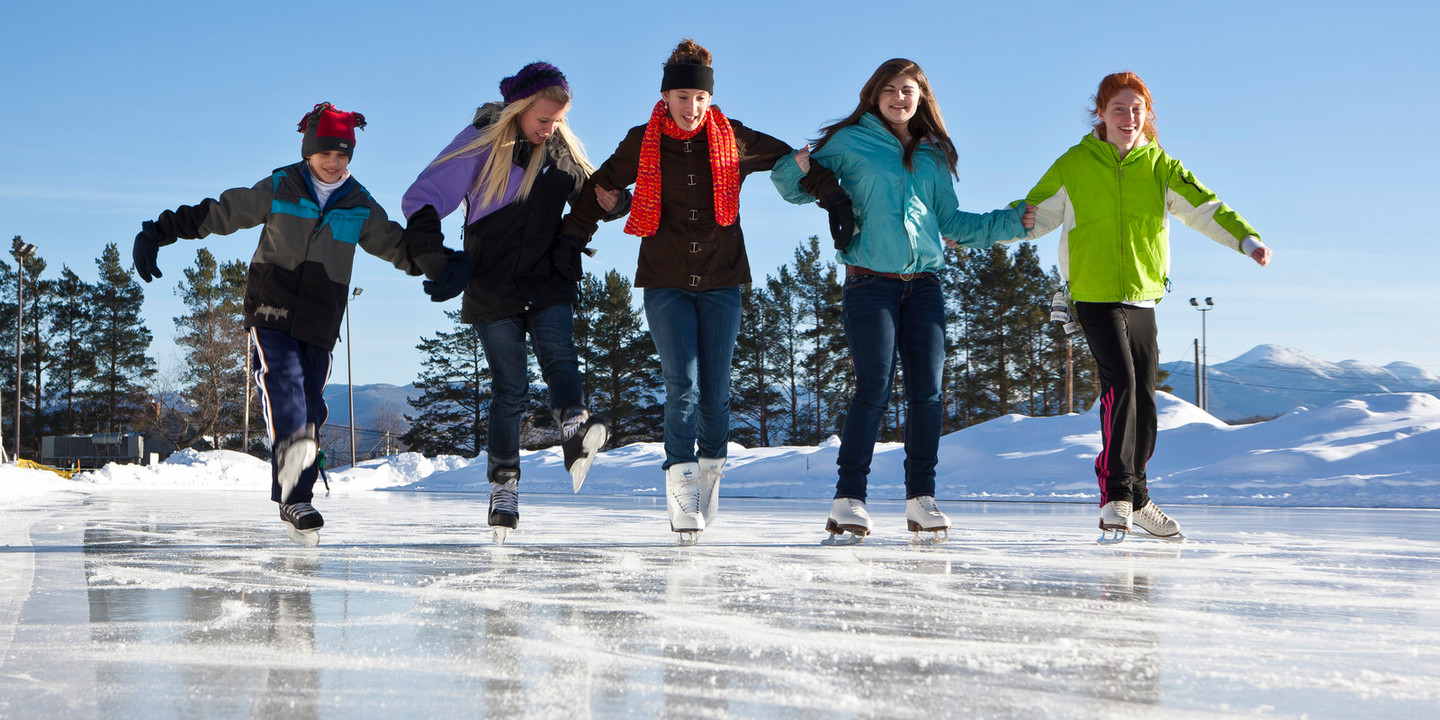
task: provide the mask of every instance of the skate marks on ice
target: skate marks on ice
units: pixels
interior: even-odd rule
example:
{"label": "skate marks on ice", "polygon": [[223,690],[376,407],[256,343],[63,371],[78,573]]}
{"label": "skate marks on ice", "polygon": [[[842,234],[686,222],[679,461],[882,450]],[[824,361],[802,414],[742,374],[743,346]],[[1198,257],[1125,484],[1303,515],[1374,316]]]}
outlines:
{"label": "skate marks on ice", "polygon": [[32,533],[35,582],[23,602],[0,679],[0,715],[61,714],[475,716],[589,716],[1192,717],[1339,715],[1423,716],[1440,701],[1439,529],[1398,535],[1393,527],[1434,528],[1434,516],[1358,513],[1186,509],[1188,544],[1129,542],[1111,549],[1093,545],[1092,507],[950,504],[955,528],[944,545],[911,546],[901,504],[873,503],[875,531],[862,546],[822,549],[813,538],[825,506],[807,502],[732,500],[698,546],[677,549],[658,499],[526,496],[529,529],[502,546],[488,545],[484,496],[360,495],[324,500],[327,540],[319,549],[294,548],[274,527],[262,495],[198,492],[166,505],[157,493],[104,491],[89,503],[31,513]]}

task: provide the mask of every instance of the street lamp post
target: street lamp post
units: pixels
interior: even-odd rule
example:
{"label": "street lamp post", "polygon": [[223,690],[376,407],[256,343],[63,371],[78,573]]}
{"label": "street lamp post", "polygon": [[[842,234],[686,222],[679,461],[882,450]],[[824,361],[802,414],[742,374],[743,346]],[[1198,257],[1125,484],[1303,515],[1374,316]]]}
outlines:
{"label": "street lamp post", "polygon": [[362,288],[355,287],[347,300],[346,311],[346,339],[347,377],[349,408],[350,451],[352,469],[356,464],[356,429],[354,411],[353,374],[351,360],[350,302],[362,294]]}
{"label": "street lamp post", "polygon": [[1196,369],[1200,377],[1197,394],[1197,403],[1202,410],[1208,410],[1208,367],[1206,313],[1213,309],[1214,303],[1211,297],[1204,298],[1204,306],[1202,307],[1195,297],[1189,299],[1190,305],[1202,313],[1202,329],[1200,366]]}
{"label": "street lamp post", "polygon": [[25,242],[17,235],[13,240],[12,252],[17,262],[16,272],[17,292],[16,336],[16,388],[14,456],[18,464],[21,450],[21,417],[23,392],[22,387],[22,344],[23,322],[23,276],[25,260],[34,255],[37,246]]}

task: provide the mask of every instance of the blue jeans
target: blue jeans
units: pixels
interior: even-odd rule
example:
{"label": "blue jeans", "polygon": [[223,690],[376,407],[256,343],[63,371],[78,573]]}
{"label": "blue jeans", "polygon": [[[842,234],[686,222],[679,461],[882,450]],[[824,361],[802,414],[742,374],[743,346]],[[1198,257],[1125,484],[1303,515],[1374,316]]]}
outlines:
{"label": "blue jeans", "polygon": [[643,297],[647,323],[661,361],[666,393],[664,416],[665,469],[677,463],[697,462],[697,457],[726,458],[729,433],[729,395],[731,364],[740,322],[740,291],[737,286],[700,291],[669,288],[645,288]]}
{"label": "blue jeans", "polygon": [[897,354],[904,370],[907,409],[905,432],[905,482],[907,499],[933,494],[941,424],[941,379],[944,359],[945,323],[943,295],[937,278],[925,274],[908,281],[873,275],[851,275],[846,280],[843,292],[843,320],[857,383],[842,430],[838,456],[839,476],[835,497],[864,499],[874,447],[891,392]]}
{"label": "blue jeans", "polygon": [[528,404],[529,376],[525,338],[529,334],[542,377],[547,387],[550,407],[554,413],[583,403],[580,372],[573,342],[573,307],[567,303],[530,310],[513,317],[475,324],[491,372],[493,397],[489,414],[487,453],[490,464],[515,466],[519,462],[521,420]]}

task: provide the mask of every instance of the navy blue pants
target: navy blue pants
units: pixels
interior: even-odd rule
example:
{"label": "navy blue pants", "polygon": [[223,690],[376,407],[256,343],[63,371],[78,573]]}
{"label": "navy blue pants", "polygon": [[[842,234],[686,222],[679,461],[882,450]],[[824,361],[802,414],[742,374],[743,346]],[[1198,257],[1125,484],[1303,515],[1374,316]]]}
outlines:
{"label": "navy blue pants", "polygon": [[[254,371],[262,402],[262,408],[272,446],[280,440],[289,438],[309,425],[314,426],[318,443],[318,432],[328,415],[328,408],[322,395],[331,369],[331,352],[298,340],[284,332],[263,328],[251,328],[255,344]],[[289,498],[290,503],[309,503],[313,497],[313,487],[318,477],[318,465],[313,465],[303,471]],[[276,460],[272,454],[272,500],[280,502],[280,489]]]}

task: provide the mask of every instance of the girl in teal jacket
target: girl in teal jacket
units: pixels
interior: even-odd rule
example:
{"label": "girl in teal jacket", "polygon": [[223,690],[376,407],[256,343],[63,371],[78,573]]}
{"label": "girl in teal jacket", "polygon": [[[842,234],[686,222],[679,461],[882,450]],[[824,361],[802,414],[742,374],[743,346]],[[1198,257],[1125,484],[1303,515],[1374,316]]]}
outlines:
{"label": "girl in teal jacket", "polygon": [[1061,226],[1060,263],[1081,326],[1098,367],[1101,383],[1102,447],[1094,464],[1100,488],[1102,540],[1120,541],[1134,524],[1159,537],[1180,537],[1180,526],[1149,499],[1146,466],[1154,450],[1157,423],[1155,398],[1158,352],[1154,308],[1165,292],[1169,275],[1168,213],[1217,242],[1266,266],[1272,254],[1252,227],[1158,145],[1150,91],[1135,73],[1123,72],[1106,76],[1095,96],[1093,132],[1057,160],[1025,199],[1036,208],[1037,220],[1027,238],[1035,239]]}
{"label": "girl in teal jacket", "polygon": [[814,165],[834,172],[844,191],[819,200],[829,213],[838,260],[847,267],[843,296],[843,318],[857,382],[841,432],[837,489],[827,524],[833,542],[848,532],[854,542],[867,536],[873,527],[865,505],[867,480],[875,442],[890,393],[897,354],[904,368],[907,409],[905,475],[908,529],[915,531],[948,532],[949,520],[936,506],[933,495],[941,420],[940,392],[945,332],[944,301],[935,272],[944,265],[942,235],[965,247],[984,248],[1023,236],[1033,220],[1022,205],[979,214],[960,211],[952,183],[956,175],[956,153],[923,70],[911,60],[893,59],[881,65],[862,88],[859,105],[849,117],[825,129],[812,154],[804,149],[776,164],[771,179],[789,202],[804,203],[816,200],[801,189],[800,180]]}

